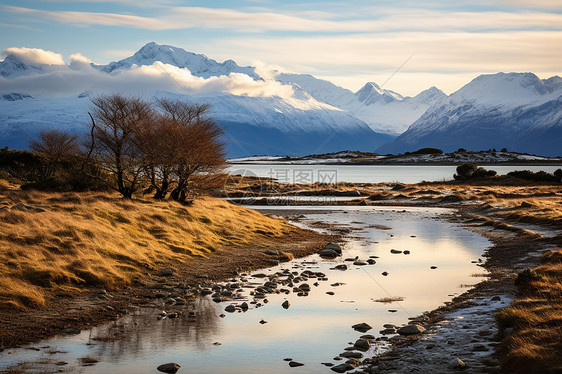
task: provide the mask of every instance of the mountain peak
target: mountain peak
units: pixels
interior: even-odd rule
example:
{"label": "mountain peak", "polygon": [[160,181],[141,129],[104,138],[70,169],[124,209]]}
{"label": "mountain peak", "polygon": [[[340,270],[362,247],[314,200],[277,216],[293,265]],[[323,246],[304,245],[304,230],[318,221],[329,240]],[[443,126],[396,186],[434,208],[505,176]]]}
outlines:
{"label": "mountain peak", "polygon": [[448,96],[441,90],[434,86],[431,87],[421,92],[413,98],[417,100],[417,101],[431,105],[439,100],[444,98]]}
{"label": "mountain peak", "polygon": [[374,82],[368,82],[359,90],[355,94],[358,100],[366,105],[371,105],[375,103],[380,102],[387,104],[394,101],[400,101],[404,98],[401,95],[393,91],[383,89]]}
{"label": "mountain peak", "polygon": [[31,71],[37,71],[41,69],[41,66],[29,65],[23,62],[17,55],[13,54],[8,54],[3,61],[0,61],[0,76],[7,77],[14,77],[20,75],[25,74]]}
{"label": "mountain peak", "polygon": [[452,101],[456,103],[465,100],[470,100],[484,105],[491,106],[505,105],[516,106],[542,99],[546,95],[550,94],[557,85],[555,80],[546,84],[533,73],[505,73],[501,72],[494,74],[487,74],[478,76],[469,83],[450,96]]}
{"label": "mountain peak", "polygon": [[255,73],[255,68],[249,66],[243,67],[237,65],[235,61],[230,60],[220,63],[202,54],[198,54],[184,50],[184,49],[167,45],[161,45],[154,42],[149,42],[142,47],[132,56],[116,62],[112,62],[108,65],[98,67],[102,70],[108,73],[121,69],[127,69],[134,65],[141,66],[154,64],[156,61],[182,68],[186,68],[195,76],[206,78],[213,76],[229,75],[231,73],[240,73],[248,75],[253,78],[258,80],[262,79]]}

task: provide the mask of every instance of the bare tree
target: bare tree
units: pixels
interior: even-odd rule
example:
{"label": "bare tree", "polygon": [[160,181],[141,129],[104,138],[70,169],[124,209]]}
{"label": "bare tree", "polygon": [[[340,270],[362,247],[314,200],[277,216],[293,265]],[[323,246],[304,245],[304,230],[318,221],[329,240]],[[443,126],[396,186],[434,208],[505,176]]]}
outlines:
{"label": "bare tree", "polygon": [[80,146],[78,140],[78,136],[65,131],[55,129],[41,130],[38,138],[30,141],[29,145],[32,150],[42,156],[45,161],[45,166],[43,172],[43,177],[47,178],[55,174],[61,165],[65,163],[69,163],[75,160],[80,154]]}
{"label": "bare tree", "polygon": [[219,140],[222,132],[218,125],[212,121],[208,113],[210,106],[206,104],[192,104],[177,100],[160,99],[157,103],[166,118],[170,121],[170,125],[166,129],[169,135],[168,139],[173,144],[170,148],[175,155],[172,170],[176,180],[176,184],[170,195],[174,200],[185,202],[189,192],[193,193],[208,188],[215,176],[223,170],[225,165],[225,157],[224,144]]}
{"label": "bare tree", "polygon": [[150,186],[149,191],[155,191],[154,198],[159,199],[163,199],[167,196],[170,186],[173,181],[173,172],[177,159],[177,140],[175,140],[177,123],[158,113],[153,122],[146,124],[146,126],[138,130],[137,136],[139,148],[142,154],[143,159],[144,171],[150,182]]}
{"label": "bare tree", "polygon": [[141,175],[144,169],[143,156],[137,135],[141,129],[150,126],[155,116],[151,104],[139,98],[129,98],[116,94],[105,96],[100,96],[92,99],[92,126],[91,131],[92,143],[92,154],[102,169],[110,175],[111,181],[111,186],[121,193],[124,198],[131,198],[133,193],[138,189]]}

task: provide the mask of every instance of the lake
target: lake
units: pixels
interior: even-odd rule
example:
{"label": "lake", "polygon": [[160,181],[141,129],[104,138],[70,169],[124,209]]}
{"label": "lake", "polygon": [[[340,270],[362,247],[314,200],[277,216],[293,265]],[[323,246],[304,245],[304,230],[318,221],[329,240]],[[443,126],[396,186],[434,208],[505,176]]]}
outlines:
{"label": "lake", "polygon": [[[378,183],[385,182],[408,183],[417,183],[423,181],[441,181],[452,180],[456,170],[456,166],[432,165],[310,165],[296,165],[274,163],[270,164],[233,164],[228,168],[231,174],[236,174],[275,178],[281,183],[313,183],[317,182],[330,184],[343,182],[356,183]],[[541,170],[551,173],[562,167],[558,165],[541,166],[531,165],[488,165],[484,168],[497,171],[499,175],[504,175],[511,171],[518,170],[530,170],[535,172]]]}
{"label": "lake", "polygon": [[[241,288],[237,300],[216,303],[207,295],[184,307],[185,311],[179,318],[158,320],[158,314],[163,308],[146,308],[119,320],[70,337],[59,337],[34,344],[30,349],[10,349],[0,353],[0,370],[16,362],[31,361],[44,372],[119,373],[157,373],[156,366],[168,362],[176,362],[182,366],[179,373],[269,373],[332,373],[323,363],[342,363],[333,359],[363,334],[352,329],[352,325],[365,322],[374,328],[367,332],[380,338],[383,324],[404,325],[409,318],[438,307],[481,279],[472,275],[485,272],[476,263],[490,244],[487,239],[445,219],[455,212],[447,209],[403,207],[291,207],[301,218],[295,224],[308,227],[315,221],[347,227],[351,230],[343,247],[343,256],[332,261],[314,255],[242,276],[235,280]],[[254,289],[276,274],[291,274],[298,276],[306,271],[323,273],[327,279],[309,278],[294,284],[308,283],[311,289],[307,296],[298,296],[296,292],[267,294],[267,302],[252,295]],[[246,299],[250,305],[248,311],[224,312],[229,304],[240,305]],[[361,266],[343,260],[356,257],[365,260],[376,257],[376,264]],[[386,343],[380,340],[364,355],[371,356],[388,348]],[[79,359],[88,356],[100,361],[92,366],[81,366]],[[283,359],[289,357],[305,365],[293,369]],[[375,301],[387,297],[400,297],[404,301],[385,303]],[[274,214],[287,207],[260,207]],[[392,254],[390,249],[409,250],[410,254]],[[347,264],[347,271],[335,270],[335,265]],[[291,303],[288,309],[281,307],[285,299]],[[57,366],[61,361],[69,364]],[[95,337],[109,338],[101,341]]]}

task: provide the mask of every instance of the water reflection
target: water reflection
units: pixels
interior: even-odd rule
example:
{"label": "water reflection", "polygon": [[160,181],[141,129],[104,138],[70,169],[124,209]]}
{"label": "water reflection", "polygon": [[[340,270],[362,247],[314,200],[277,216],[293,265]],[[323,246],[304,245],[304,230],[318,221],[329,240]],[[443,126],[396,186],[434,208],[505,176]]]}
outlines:
{"label": "water reflection", "polygon": [[[360,207],[327,208],[303,207],[297,214],[305,216],[298,224],[307,225],[315,221],[344,224],[352,229],[342,257],[335,260],[324,260],[315,255],[261,271],[269,277],[260,278],[249,275],[243,284],[261,284],[270,279],[285,279],[279,276],[283,270],[299,274],[306,270],[325,273],[328,280],[311,279],[304,280],[312,287],[308,296],[297,296],[295,292],[267,294],[268,303],[256,300],[264,305],[251,304],[247,312],[224,313],[224,308],[233,302],[214,303],[209,295],[186,307],[180,318],[157,320],[159,309],[147,309],[126,318],[75,337],[54,339],[40,344],[54,346],[67,353],[54,356],[77,366],[77,359],[88,355],[101,360],[93,366],[80,368],[86,373],[154,373],[157,365],[167,362],[176,362],[183,366],[180,372],[201,373],[324,373],[331,372],[322,362],[336,362],[332,359],[363,334],[352,330],[351,325],[366,322],[374,328],[369,333],[379,337],[383,324],[403,325],[411,317],[439,306],[453,294],[462,292],[460,284],[472,284],[478,281],[470,274],[483,272],[473,262],[489,244],[487,240],[439,217],[451,212],[445,209]],[[0,353],[0,362],[13,362],[34,356],[23,350],[12,350],[10,355]],[[357,257],[365,260],[376,256],[376,265],[358,266],[344,259]],[[403,297],[404,301],[387,304],[373,301],[390,296]],[[298,368],[290,368],[284,360],[288,356],[306,365]],[[244,288],[242,294],[250,303],[254,300],[251,288]],[[336,264],[347,264],[347,271],[334,270]],[[393,254],[390,249],[409,250],[409,254]],[[284,310],[280,304],[289,299],[290,307]],[[272,213],[284,207],[266,207]],[[196,311],[196,317],[189,317],[189,311]],[[378,347],[374,346],[367,354],[373,354]],[[96,341],[94,337],[103,337],[105,341]]]}
{"label": "water reflection", "polygon": [[106,358],[110,361],[115,361],[122,357],[129,356],[133,358],[137,357],[144,352],[155,352],[177,346],[181,344],[188,344],[191,349],[201,352],[208,348],[209,343],[215,336],[220,335],[222,326],[219,322],[219,316],[221,312],[216,304],[208,298],[199,298],[189,305],[178,318],[158,320],[158,313],[163,309],[159,308],[142,310],[128,317],[107,325],[95,328],[89,333],[89,344],[95,347],[92,353],[98,356]]}

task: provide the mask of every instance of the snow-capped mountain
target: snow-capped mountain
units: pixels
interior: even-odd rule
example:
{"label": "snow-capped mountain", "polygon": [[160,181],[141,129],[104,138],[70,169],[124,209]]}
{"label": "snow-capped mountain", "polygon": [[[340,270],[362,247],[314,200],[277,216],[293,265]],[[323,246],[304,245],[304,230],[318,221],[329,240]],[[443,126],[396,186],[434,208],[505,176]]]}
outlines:
{"label": "snow-capped mountain", "polygon": [[182,68],[186,68],[195,76],[206,78],[213,76],[229,75],[231,73],[238,73],[245,74],[255,79],[262,79],[255,72],[255,68],[251,67],[242,67],[238,65],[232,60],[227,60],[221,63],[215,61],[202,54],[196,54],[183,49],[167,45],[161,45],[151,42],[144,46],[132,56],[116,62],[112,62],[107,65],[100,65],[95,67],[105,72],[110,73],[119,69],[128,69],[135,65],[140,66],[151,65],[156,61]]}
{"label": "snow-capped mountain", "polygon": [[[67,65],[58,54],[40,50],[47,54],[59,56],[54,59],[26,59],[10,53],[0,63],[0,147],[26,148],[29,141],[44,127],[60,127],[79,133],[88,122],[89,96],[118,92],[148,98],[163,95],[212,104],[212,114],[223,127],[230,157],[264,154],[299,155],[340,151],[344,149],[388,153],[410,151],[425,147],[435,147],[450,151],[461,147],[476,150],[505,147],[511,150],[546,155],[558,155],[562,138],[562,78],[557,76],[543,80],[530,73],[503,73],[480,76],[448,97],[434,86],[413,97],[406,97],[370,82],[355,93],[325,80],[302,74],[277,74],[275,80],[260,76],[255,67],[243,67],[230,60],[220,63],[203,55],[192,53],[176,47],[148,43],[131,57],[105,65],[95,65],[80,55]],[[43,64],[29,61],[54,61],[55,65]],[[396,141],[381,146],[399,136]]]}
{"label": "snow-capped mountain", "polygon": [[355,93],[324,80],[318,79],[312,76],[303,74],[279,74],[276,79],[281,82],[297,84],[308,92],[317,100],[345,110],[357,118],[368,124],[373,131],[394,136],[400,135],[431,106],[446,96],[442,91],[433,86],[414,97],[405,97],[393,91],[380,88],[376,83],[369,82]]}
{"label": "snow-capped mountain", "polygon": [[[184,100],[210,103],[213,116],[224,129],[224,139],[231,157],[270,153],[297,155],[338,151],[343,148],[371,150],[387,142],[393,138],[373,132],[367,125],[345,111],[315,99],[305,90],[295,84],[283,85],[275,81],[266,81],[257,75],[253,67],[241,67],[231,60],[219,63],[204,56],[188,52],[180,48],[149,43],[129,58],[103,66],[84,64],[81,69],[74,69],[69,65],[61,65],[55,72],[43,65],[32,70],[15,56],[2,63],[0,67],[17,66],[0,85],[6,89],[4,100],[0,101],[0,146],[9,146],[13,148],[26,148],[30,139],[36,136],[42,128],[51,127],[63,128],[75,133],[83,132],[89,121],[87,115],[91,103],[88,97],[106,93],[125,92],[151,99],[155,96],[170,96]],[[22,92],[21,99],[32,93],[33,100],[6,101],[19,98],[10,92]],[[20,86],[34,91],[18,90]]]}
{"label": "snow-capped mountain", "polygon": [[425,147],[441,148],[445,151],[452,151],[462,147],[470,150],[497,149],[505,148],[522,152],[554,156],[562,154],[562,79],[557,76],[544,80],[531,73],[498,73],[491,75],[481,75],[451,95],[429,109],[402,134],[392,142],[379,148],[377,152],[390,153],[409,151]]}
{"label": "snow-capped mountain", "polygon": [[37,64],[26,63],[19,58],[15,54],[10,54],[5,57],[3,61],[0,61],[0,76],[6,78],[12,78],[34,74],[41,74],[49,72],[59,71],[68,68],[67,65],[59,65]]}

